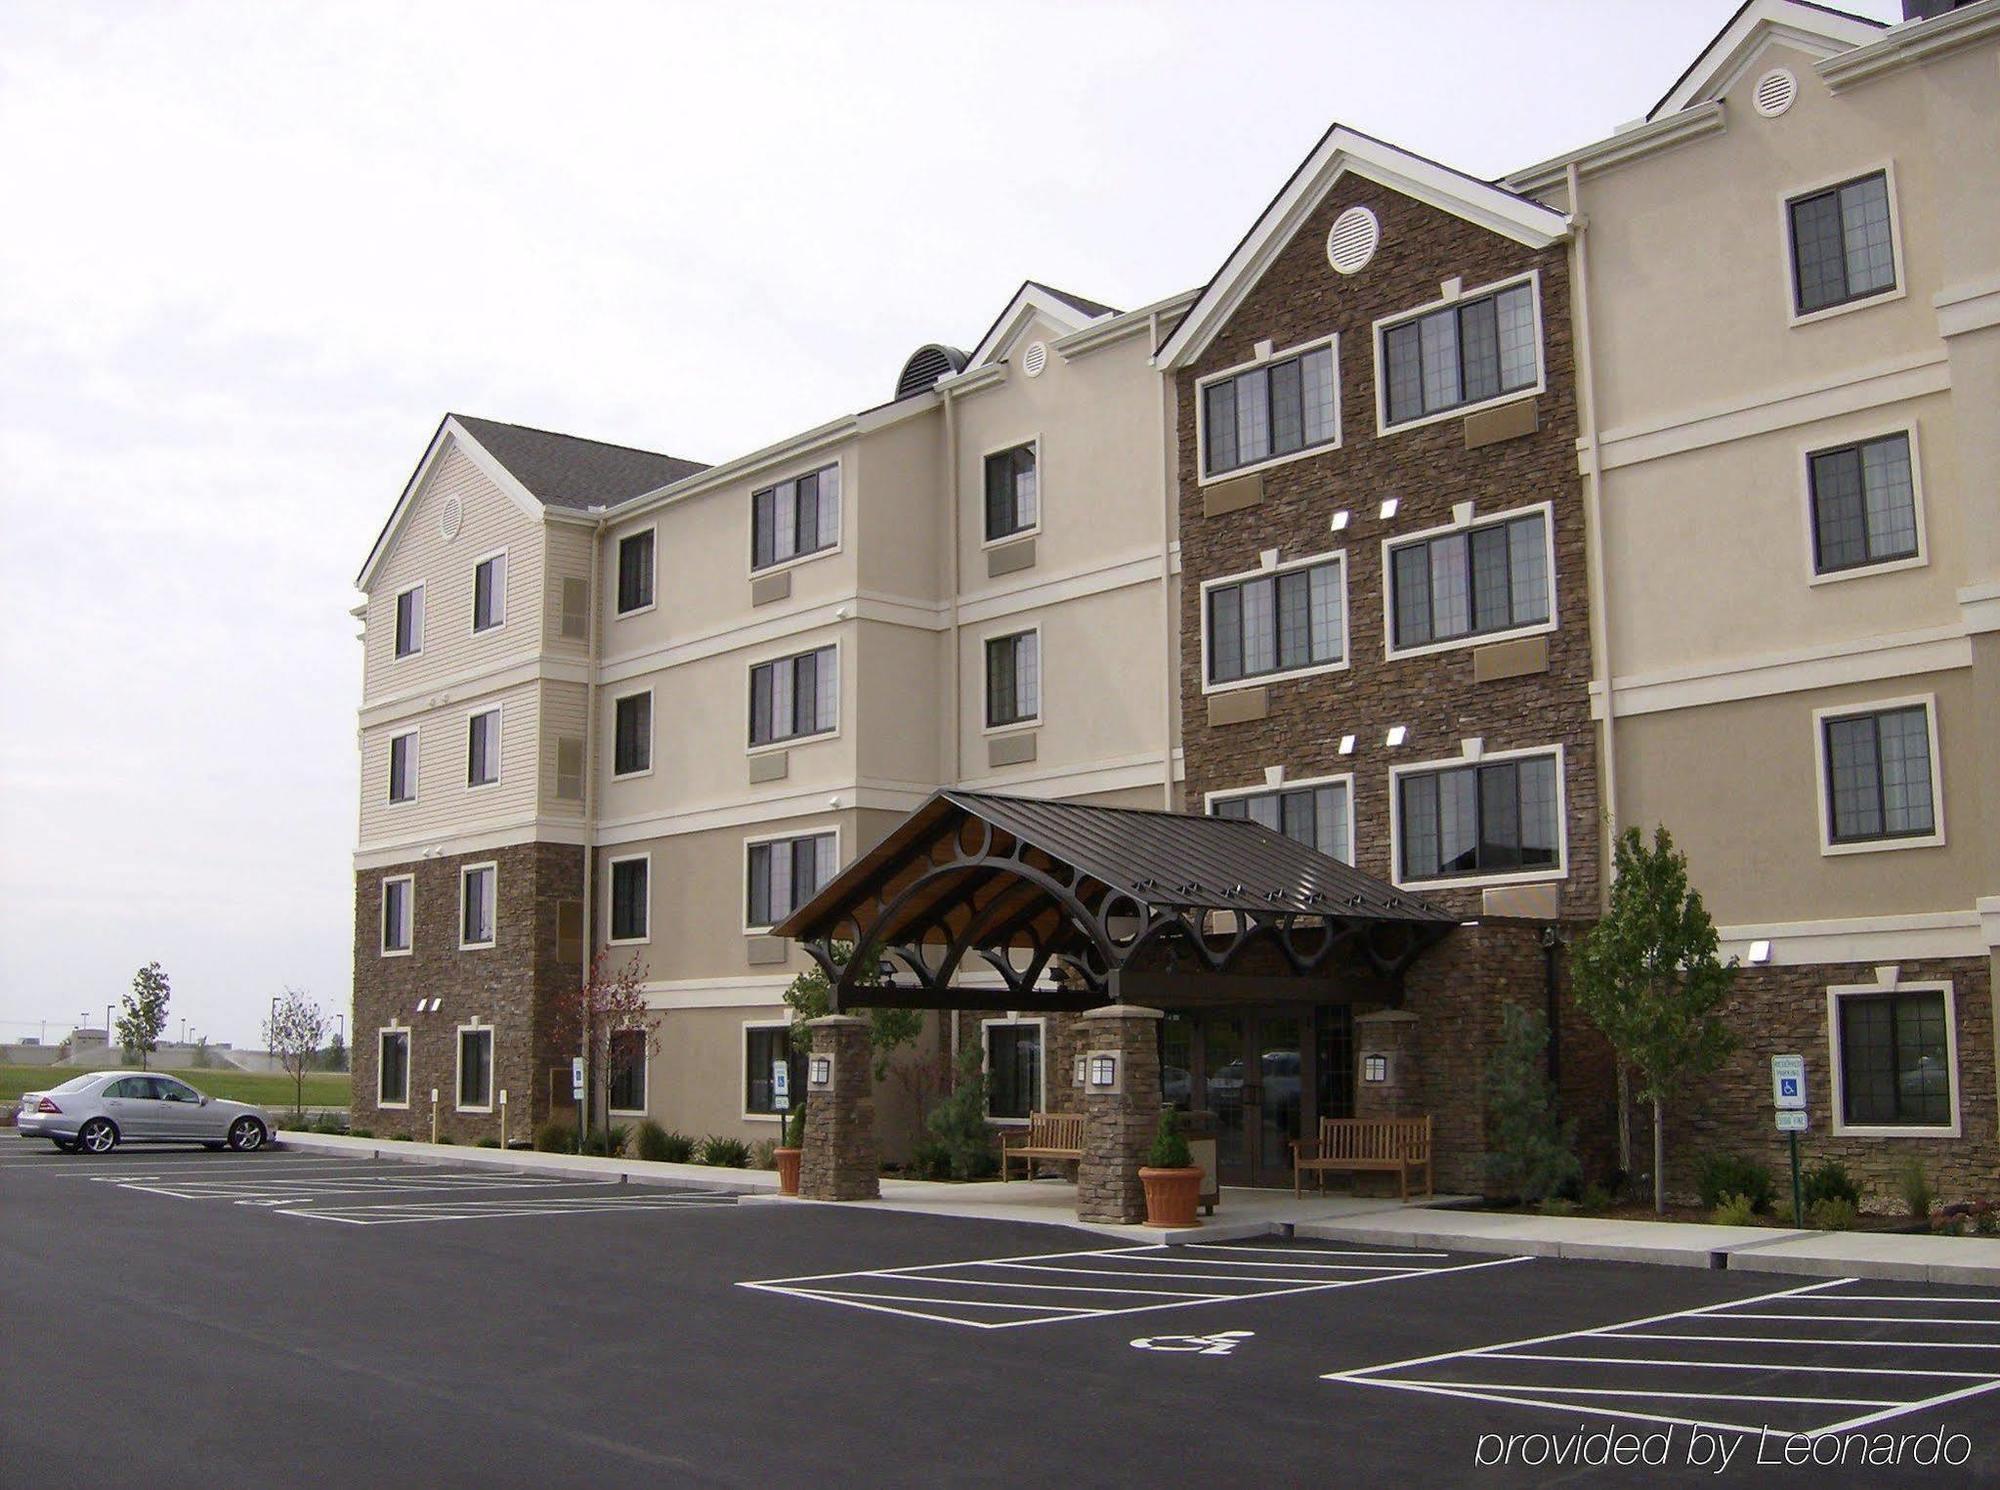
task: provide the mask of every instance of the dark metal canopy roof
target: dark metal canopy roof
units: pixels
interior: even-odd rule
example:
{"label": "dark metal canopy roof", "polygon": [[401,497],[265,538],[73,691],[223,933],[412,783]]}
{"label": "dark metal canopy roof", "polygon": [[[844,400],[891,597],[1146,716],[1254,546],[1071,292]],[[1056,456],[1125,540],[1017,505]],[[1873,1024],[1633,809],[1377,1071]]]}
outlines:
{"label": "dark metal canopy roof", "polygon": [[[1449,912],[1253,822],[942,789],[775,930],[800,941],[835,983],[835,1006],[1086,1007],[1120,995],[1120,977],[1143,974],[1154,992],[1171,983],[1192,991],[1187,974],[1215,976],[1265,987],[1287,977],[1327,981],[1348,968],[1391,979],[1457,922]],[[999,975],[1000,987],[954,987],[953,980],[968,953]],[[1035,989],[1044,972],[1056,973],[1061,990]]]}

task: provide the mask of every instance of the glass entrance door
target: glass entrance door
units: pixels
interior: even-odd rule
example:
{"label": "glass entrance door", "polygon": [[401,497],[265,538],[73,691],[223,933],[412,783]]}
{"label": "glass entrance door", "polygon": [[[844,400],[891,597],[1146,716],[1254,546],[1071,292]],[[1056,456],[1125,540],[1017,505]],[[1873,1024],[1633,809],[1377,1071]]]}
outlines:
{"label": "glass entrance door", "polygon": [[1209,1011],[1199,1019],[1194,1065],[1195,1104],[1215,1114],[1218,1179],[1229,1185],[1274,1186],[1290,1181],[1290,1142],[1301,1134],[1316,1092],[1313,1079],[1316,1053],[1311,1036],[1314,1022],[1311,1012],[1295,1009]]}

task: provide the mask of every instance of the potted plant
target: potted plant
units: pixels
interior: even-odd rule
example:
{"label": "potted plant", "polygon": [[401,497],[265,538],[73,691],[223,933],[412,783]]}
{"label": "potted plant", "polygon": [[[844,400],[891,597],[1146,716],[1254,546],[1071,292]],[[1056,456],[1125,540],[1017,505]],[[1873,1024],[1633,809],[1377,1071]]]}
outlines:
{"label": "potted plant", "polygon": [[1189,1147],[1180,1130],[1179,1112],[1169,1107],[1162,1114],[1155,1139],[1148,1154],[1148,1163],[1138,1170],[1147,1200],[1147,1224],[1156,1227],[1187,1227],[1200,1225],[1196,1212],[1199,1203],[1204,1171],[1191,1163]]}
{"label": "potted plant", "polygon": [[804,1132],[805,1109],[802,1104],[788,1112],[784,1121],[784,1143],[774,1151],[773,1157],[779,1178],[779,1194],[786,1196],[796,1196],[798,1191]]}

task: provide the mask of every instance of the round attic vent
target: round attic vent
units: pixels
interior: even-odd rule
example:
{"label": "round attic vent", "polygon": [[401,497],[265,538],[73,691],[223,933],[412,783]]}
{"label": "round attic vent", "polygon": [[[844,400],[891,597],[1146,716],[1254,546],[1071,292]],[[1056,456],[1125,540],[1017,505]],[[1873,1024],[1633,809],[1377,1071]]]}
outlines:
{"label": "round attic vent", "polygon": [[1332,267],[1344,275],[1356,274],[1371,261],[1379,244],[1380,230],[1378,219],[1369,208],[1358,206],[1344,210],[1335,220],[1327,239],[1327,257]]}
{"label": "round attic vent", "polygon": [[443,538],[448,541],[455,539],[461,527],[463,515],[462,503],[458,497],[453,496],[448,498],[444,504],[440,517],[440,531]]}
{"label": "round attic vent", "polygon": [[1038,377],[1046,366],[1047,350],[1045,343],[1038,341],[1029,345],[1024,352],[1022,362],[1023,370],[1028,377]]}
{"label": "round attic vent", "polygon": [[1793,74],[1785,68],[1776,68],[1766,73],[1758,80],[1753,93],[1753,103],[1756,110],[1763,117],[1774,118],[1787,111],[1796,97],[1797,83]]}

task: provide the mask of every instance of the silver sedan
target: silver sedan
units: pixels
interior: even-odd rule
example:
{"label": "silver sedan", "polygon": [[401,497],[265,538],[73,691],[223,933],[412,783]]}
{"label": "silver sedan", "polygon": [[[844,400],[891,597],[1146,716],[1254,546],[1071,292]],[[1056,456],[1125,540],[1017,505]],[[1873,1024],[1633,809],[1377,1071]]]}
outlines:
{"label": "silver sedan", "polygon": [[149,1072],[109,1071],[81,1075],[45,1091],[25,1093],[20,1100],[15,1126],[22,1137],[47,1137],[61,1150],[105,1154],[122,1142],[199,1142],[210,1148],[249,1151],[261,1148],[276,1128],[267,1111],[252,1105],[210,1097],[172,1076]]}

